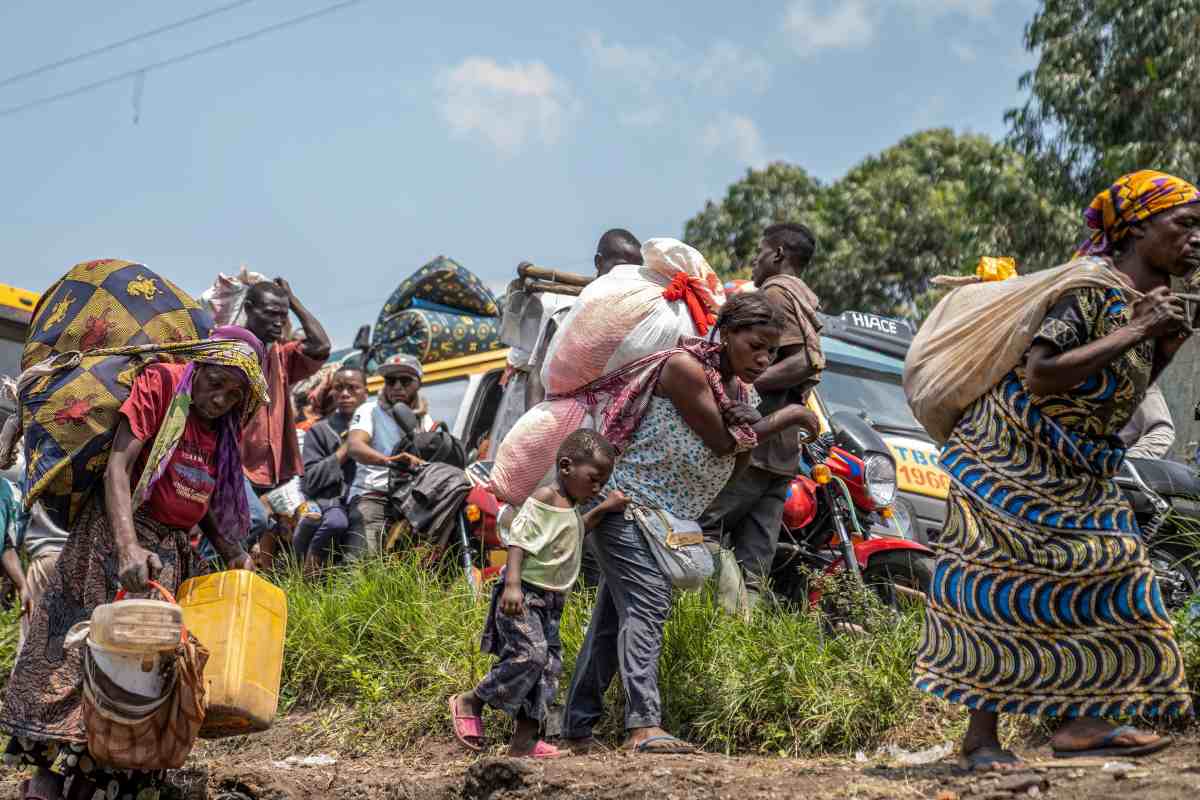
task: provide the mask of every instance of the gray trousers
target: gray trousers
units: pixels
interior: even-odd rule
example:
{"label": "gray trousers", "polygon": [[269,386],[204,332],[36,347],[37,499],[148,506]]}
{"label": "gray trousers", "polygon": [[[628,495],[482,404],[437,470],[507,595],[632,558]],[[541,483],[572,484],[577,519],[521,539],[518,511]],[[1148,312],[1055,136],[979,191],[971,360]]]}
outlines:
{"label": "gray trousers", "polygon": [[365,494],[352,499],[349,508],[345,548],[347,560],[354,562],[368,556],[377,557],[382,553],[387,527],[386,523],[387,499],[383,495]]}
{"label": "gray trousers", "polygon": [[770,573],[778,540],[790,479],[755,467],[749,467],[733,482],[727,485],[701,517],[700,524],[707,538],[731,549],[743,572],[748,588],[759,591],[764,590]]}
{"label": "gray trousers", "polygon": [[616,674],[620,673],[625,694],[625,728],[629,729],[660,726],[662,717],[658,676],[664,629],[671,608],[672,586],[659,568],[636,522],[624,519],[624,514],[608,514],[590,536],[602,576],[598,595],[584,643],[577,659],[563,724],[563,736],[570,738],[587,738],[602,716],[604,695]]}

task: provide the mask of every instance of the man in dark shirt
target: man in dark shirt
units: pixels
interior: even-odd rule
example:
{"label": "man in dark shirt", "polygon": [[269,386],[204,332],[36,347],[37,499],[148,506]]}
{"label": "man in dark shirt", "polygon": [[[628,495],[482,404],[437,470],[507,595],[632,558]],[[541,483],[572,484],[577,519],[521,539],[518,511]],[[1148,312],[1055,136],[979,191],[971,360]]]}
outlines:
{"label": "man in dark shirt", "polygon": [[294,543],[297,557],[303,559],[306,574],[313,574],[330,558],[333,545],[342,546],[349,526],[347,510],[347,495],[354,481],[357,465],[349,456],[347,435],[354,412],[367,400],[366,376],[359,368],[347,367],[334,373],[329,392],[335,405],[333,413],[313,425],[305,436],[303,451],[304,474],[301,482],[305,496],[321,508],[321,519],[315,525],[307,520],[298,527]]}
{"label": "man in dark shirt", "polygon": [[[815,238],[805,226],[797,224],[775,224],[765,229],[752,274],[754,284],[777,309],[784,323],[776,362],[754,383],[763,401],[757,410],[764,416],[790,403],[804,402],[818,380],[825,363],[820,343],[819,300],[800,277],[815,251]],[[798,471],[800,451],[800,430],[793,427],[760,442],[751,455],[750,466],[726,486],[703,516],[700,524],[710,539],[724,540],[739,562],[752,603],[764,589],[771,569],[790,482]]]}

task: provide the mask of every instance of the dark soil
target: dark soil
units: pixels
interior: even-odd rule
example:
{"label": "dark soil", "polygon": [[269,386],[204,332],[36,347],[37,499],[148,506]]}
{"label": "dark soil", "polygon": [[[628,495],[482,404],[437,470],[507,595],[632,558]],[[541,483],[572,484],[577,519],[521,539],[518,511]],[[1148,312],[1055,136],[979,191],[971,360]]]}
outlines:
{"label": "dark soil", "polygon": [[[188,800],[291,800],[295,798],[331,798],[352,800],[546,800],[566,798],[597,800],[635,800],[639,798],[708,798],[730,800],[809,797],[870,799],[903,798],[1003,800],[1020,797],[1088,799],[1125,797],[1146,800],[1200,797],[1200,737],[1188,734],[1159,756],[1114,767],[1103,759],[1057,761],[1044,749],[1022,750],[1030,769],[1006,776],[969,775],[958,770],[952,757],[930,765],[902,768],[881,757],[864,762],[837,758],[789,759],[767,757],[733,758],[712,754],[689,756],[645,756],[617,752],[540,762],[505,758],[495,754],[468,758],[450,738],[432,737],[402,751],[367,756],[312,750],[324,737],[311,733],[313,726],[302,717],[283,720],[266,735],[199,745],[188,768],[174,776]],[[288,765],[285,758],[322,754],[337,761],[327,766]],[[0,783],[0,797],[16,797],[17,776],[10,772]]]}

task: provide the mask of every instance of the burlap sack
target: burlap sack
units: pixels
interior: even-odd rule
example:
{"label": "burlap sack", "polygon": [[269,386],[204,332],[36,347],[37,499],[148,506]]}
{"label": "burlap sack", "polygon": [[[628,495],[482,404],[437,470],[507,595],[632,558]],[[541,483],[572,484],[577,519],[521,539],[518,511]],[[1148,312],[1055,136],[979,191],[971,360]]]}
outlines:
{"label": "burlap sack", "polygon": [[143,770],[177,769],[183,766],[195,742],[207,708],[206,689],[203,674],[210,653],[192,637],[180,644],[175,651],[174,672],[169,689],[161,700],[150,706],[135,708],[114,700],[105,689],[102,673],[97,677],[89,651],[85,650],[82,712],[87,734],[89,752],[99,764],[116,768]]}
{"label": "burlap sack", "polygon": [[[953,290],[937,304],[915,335],[905,361],[903,382],[905,392],[914,415],[938,444],[944,443],[967,408],[1022,362],[1048,312],[1065,293],[1080,288],[1121,288],[1132,300],[1142,297],[1103,258],[1079,258],[1059,267],[999,281],[971,283]],[[942,281],[954,285],[958,280]]]}

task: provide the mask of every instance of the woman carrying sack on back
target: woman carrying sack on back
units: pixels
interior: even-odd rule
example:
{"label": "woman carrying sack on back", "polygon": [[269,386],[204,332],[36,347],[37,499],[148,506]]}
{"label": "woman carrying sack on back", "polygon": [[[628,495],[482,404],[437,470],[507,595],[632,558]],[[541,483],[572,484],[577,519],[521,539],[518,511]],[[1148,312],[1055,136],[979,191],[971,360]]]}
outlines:
{"label": "woman carrying sack on back", "polygon": [[1170,295],[1170,280],[1200,268],[1200,194],[1192,184],[1162,173],[1143,171],[1124,176],[1094,200],[1084,216],[1094,233],[1076,255],[1101,258],[1112,271],[1112,285],[1076,288],[1060,296],[1042,322],[1024,361],[966,410],[947,439],[939,464],[952,476],[946,525],[934,544],[939,553],[915,673],[916,687],[970,709],[970,722],[961,750],[966,769],[1011,769],[1023,766],[1019,757],[1001,747],[997,734],[999,713],[1018,713],[1066,720],[1050,741],[1055,756],[1131,757],[1157,752],[1170,744],[1170,738],[1104,721],[1110,718],[1166,719],[1190,714],[1192,705],[1180,652],[1131,509],[1112,478],[1125,457],[1118,434],[1192,330],[1182,301]]}
{"label": "woman carrying sack on back", "polygon": [[563,725],[563,737],[575,751],[588,751],[596,744],[591,732],[602,716],[605,692],[619,671],[625,693],[625,748],[640,753],[691,753],[696,748],[663,731],[658,675],[664,628],[671,606],[673,582],[637,519],[669,514],[676,533],[694,529],[695,547],[709,558],[697,520],[731,477],[740,455],[745,462],[758,439],[798,424],[814,435],[819,427],[815,415],[802,405],[790,405],[764,418],[753,409],[759,402],[751,384],[774,362],[783,325],[773,306],[758,294],[742,294],[728,300],[715,323],[721,342],[681,337],[680,347],[644,358],[589,386],[587,390],[616,397],[605,413],[601,431],[621,452],[606,490],[621,490],[632,503],[631,512],[604,515],[592,537],[603,578],[573,678]]}
{"label": "woman carrying sack on back", "polygon": [[141,594],[153,579],[173,593],[196,571],[187,532],[197,524],[230,568],[252,569],[252,562],[239,543],[250,525],[239,452],[243,424],[268,396],[262,372],[263,347],[249,331],[233,327],[214,330],[211,340],[172,346],[176,362],[154,362],[141,367],[121,408],[120,422],[108,458],[104,484],[72,522],[68,540],[38,607],[33,610],[28,634],[7,687],[0,727],[13,735],[4,758],[8,767],[36,767],[34,777],[23,786],[22,796],[31,800],[92,800],[97,791],[106,798],[156,799],[165,773],[107,769],[89,755],[82,708],[83,655],[81,649],[64,649],[64,640],[71,626],[90,619],[95,607],[113,601],[119,588]]}

